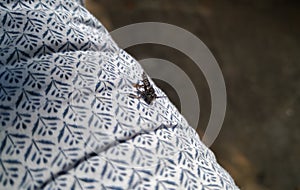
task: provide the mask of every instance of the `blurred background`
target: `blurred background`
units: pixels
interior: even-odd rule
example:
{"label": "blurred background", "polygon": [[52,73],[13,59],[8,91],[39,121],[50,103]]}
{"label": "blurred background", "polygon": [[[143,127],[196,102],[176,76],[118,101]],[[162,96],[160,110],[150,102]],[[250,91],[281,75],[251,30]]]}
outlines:
{"label": "blurred background", "polygon": [[[232,175],[240,189],[253,190],[273,189],[278,190],[300,190],[300,49],[300,1],[282,0],[262,0],[258,1],[246,0],[160,0],[86,0],[86,6],[105,26],[110,31],[123,26],[139,22],[165,22],[185,29],[194,34],[206,44],[217,60],[223,73],[227,90],[227,110],[225,120],[221,132],[211,148],[215,153],[219,162]],[[169,60],[183,69],[193,82],[198,92],[201,108],[200,122],[197,131],[201,137],[208,122],[211,102],[208,86],[202,73],[188,57],[175,49],[160,45],[150,44],[142,44],[125,49],[138,60],[153,57]],[[180,102],[173,88],[162,81],[156,81],[158,86],[164,89],[176,106],[180,106]]]}

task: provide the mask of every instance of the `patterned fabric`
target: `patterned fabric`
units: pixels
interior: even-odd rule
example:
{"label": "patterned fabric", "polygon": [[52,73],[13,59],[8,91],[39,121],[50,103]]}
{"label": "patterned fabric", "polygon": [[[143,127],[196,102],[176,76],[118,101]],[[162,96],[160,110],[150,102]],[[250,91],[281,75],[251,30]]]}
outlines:
{"label": "patterned fabric", "polygon": [[[167,98],[156,99],[150,106],[141,99],[133,98],[128,95],[138,93],[133,84],[140,82],[143,69],[135,60],[115,44],[104,27],[85,8],[73,1],[45,0],[36,1],[8,0],[0,2],[0,81],[0,189],[145,189],[237,189],[229,174],[219,166],[212,152],[202,144],[198,136]],[[158,95],[165,96],[163,92],[154,85],[151,80]]]}

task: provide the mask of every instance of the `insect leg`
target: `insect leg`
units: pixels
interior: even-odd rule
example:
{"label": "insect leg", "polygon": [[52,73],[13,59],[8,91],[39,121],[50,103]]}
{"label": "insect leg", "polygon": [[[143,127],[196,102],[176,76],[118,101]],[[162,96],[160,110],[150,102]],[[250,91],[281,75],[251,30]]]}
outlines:
{"label": "insect leg", "polygon": [[138,96],[134,94],[129,94],[129,97],[132,98],[140,99],[141,97],[142,96]]}
{"label": "insect leg", "polygon": [[134,87],[138,89],[139,88],[145,87],[143,86],[145,85],[141,85],[137,83],[138,84],[133,84]]}

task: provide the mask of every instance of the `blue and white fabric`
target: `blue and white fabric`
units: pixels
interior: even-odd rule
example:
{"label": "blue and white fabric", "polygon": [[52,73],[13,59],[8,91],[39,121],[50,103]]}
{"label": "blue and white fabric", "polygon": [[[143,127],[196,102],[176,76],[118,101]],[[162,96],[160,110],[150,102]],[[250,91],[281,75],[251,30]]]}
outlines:
{"label": "blue and white fabric", "polygon": [[[156,99],[150,106],[141,99],[133,98],[127,94],[137,93],[133,84],[140,82],[143,70],[137,61],[116,45],[103,25],[90,14],[78,1],[62,0],[5,0],[0,2],[0,144],[0,190],[24,189],[28,190],[39,189],[157,189],[237,189],[231,177],[217,162],[214,155],[200,140],[195,130],[191,127],[167,98]],[[158,95],[166,95],[151,81]]]}

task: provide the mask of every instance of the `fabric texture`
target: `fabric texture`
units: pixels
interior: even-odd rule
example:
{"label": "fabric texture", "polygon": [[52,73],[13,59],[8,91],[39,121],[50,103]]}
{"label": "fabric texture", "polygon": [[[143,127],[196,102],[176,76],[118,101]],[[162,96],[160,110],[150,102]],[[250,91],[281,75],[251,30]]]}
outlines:
{"label": "fabric texture", "polygon": [[[36,1],[7,0],[0,2],[0,116],[0,189],[151,189],[238,189],[229,175],[216,161],[215,156],[200,140],[195,130],[191,127],[167,98],[159,98],[149,105],[143,100],[129,96],[129,94],[137,94],[137,89],[132,85],[141,82],[143,70],[137,61],[117,46],[101,23],[97,20],[83,7],[75,1],[60,1],[56,0]],[[150,80],[159,96],[166,95]]]}

